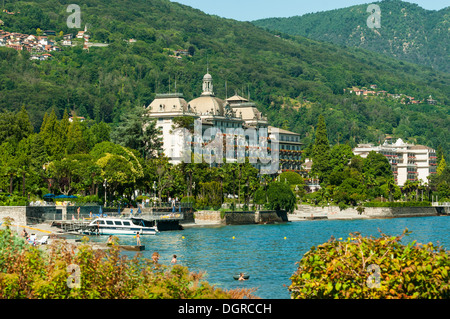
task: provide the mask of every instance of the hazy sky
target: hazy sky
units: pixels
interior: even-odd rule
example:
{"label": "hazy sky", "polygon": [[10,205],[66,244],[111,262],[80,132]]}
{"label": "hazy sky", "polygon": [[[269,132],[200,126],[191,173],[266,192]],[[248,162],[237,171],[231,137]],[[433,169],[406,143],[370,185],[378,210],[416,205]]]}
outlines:
{"label": "hazy sky", "polygon": [[[258,19],[273,17],[287,17],[309,13],[347,7],[359,4],[368,4],[376,2],[368,0],[170,0],[173,2],[178,2],[201,10],[206,13],[242,21],[250,21]],[[409,0],[406,2],[415,3],[424,8],[430,10],[439,10],[450,5],[450,0]]]}

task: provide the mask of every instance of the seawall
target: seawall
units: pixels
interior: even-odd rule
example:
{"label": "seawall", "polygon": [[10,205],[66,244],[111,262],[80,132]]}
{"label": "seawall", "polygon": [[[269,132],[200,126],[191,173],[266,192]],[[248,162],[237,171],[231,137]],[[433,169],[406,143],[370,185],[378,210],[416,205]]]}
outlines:
{"label": "seawall", "polygon": [[336,206],[319,207],[307,205],[298,205],[296,211],[295,209],[293,214],[288,216],[290,220],[321,219],[362,219],[385,218],[415,217],[436,216],[440,215],[438,210],[434,207],[364,207],[364,209],[361,213],[356,210],[356,208],[349,208],[342,210]]}
{"label": "seawall", "polygon": [[222,225],[235,225],[256,224],[275,223],[279,223],[288,222],[288,217],[286,211],[237,211],[231,212],[209,211],[197,211],[194,213],[195,219],[195,223],[205,225],[209,224]]}

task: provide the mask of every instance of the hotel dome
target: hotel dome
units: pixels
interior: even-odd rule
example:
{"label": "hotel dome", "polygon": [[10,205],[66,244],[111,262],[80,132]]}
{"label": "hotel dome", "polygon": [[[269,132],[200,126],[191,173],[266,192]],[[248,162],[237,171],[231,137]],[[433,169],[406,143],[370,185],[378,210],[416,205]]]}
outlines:
{"label": "hotel dome", "polygon": [[226,102],[223,100],[215,97],[213,90],[212,77],[208,72],[203,78],[203,91],[200,97],[196,98],[189,102],[190,108],[200,115],[206,115],[206,114],[223,116]]}

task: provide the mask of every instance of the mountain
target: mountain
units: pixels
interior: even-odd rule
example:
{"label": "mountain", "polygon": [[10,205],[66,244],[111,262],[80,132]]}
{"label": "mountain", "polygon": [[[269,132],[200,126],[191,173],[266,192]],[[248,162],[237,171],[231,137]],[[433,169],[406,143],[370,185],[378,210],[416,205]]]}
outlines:
{"label": "mountain", "polygon": [[294,35],[299,35],[321,41],[325,41],[336,44],[367,49],[406,61],[424,65],[445,72],[450,72],[450,38],[449,34],[450,22],[450,6],[438,11],[426,10],[415,4],[398,0],[386,0],[379,2],[373,2],[380,7],[380,28],[369,28],[366,21],[373,12],[367,12],[368,4],[351,6],[346,8],[308,14],[286,18],[272,18],[253,21],[255,25],[272,30]]}
{"label": "mountain", "polygon": [[[97,121],[105,121],[114,127],[118,125],[122,114],[129,112],[135,106],[149,105],[157,93],[182,92],[187,100],[200,96],[201,82],[208,66],[213,77],[216,96],[224,98],[235,93],[251,98],[268,117],[270,124],[300,133],[305,144],[309,144],[313,138],[314,127],[320,114],[325,117],[330,141],[336,143],[378,142],[386,134],[434,147],[442,146],[446,150],[450,149],[449,125],[450,75],[410,63],[401,61],[359,48],[342,47],[297,36],[279,35],[262,29],[248,22],[240,22],[209,15],[187,6],[165,0],[86,0],[77,2],[81,9],[81,26],[77,29],[69,29],[66,22],[71,13],[66,10],[71,1],[61,0],[5,2],[6,9],[14,14],[0,13],[6,31],[37,35],[40,30],[54,30],[57,36],[48,36],[59,44],[63,39],[60,34],[75,34],[86,27],[91,42],[109,46],[93,46],[84,51],[81,38],[73,40],[74,46],[61,46],[61,51],[51,52],[52,58],[46,61],[30,60],[30,52],[0,46],[0,112],[17,111],[24,105],[37,132],[40,128],[44,114],[54,108],[60,118],[65,111]],[[403,104],[393,98],[364,98],[343,91],[354,86],[369,88],[370,84],[393,94],[406,94],[421,102],[432,96],[436,104]]]}

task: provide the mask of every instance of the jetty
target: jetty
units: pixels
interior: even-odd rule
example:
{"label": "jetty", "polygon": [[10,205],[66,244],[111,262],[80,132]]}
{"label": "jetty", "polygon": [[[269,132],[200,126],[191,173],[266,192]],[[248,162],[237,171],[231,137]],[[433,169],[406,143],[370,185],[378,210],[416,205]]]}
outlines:
{"label": "jetty", "polygon": [[[113,247],[117,247],[122,250],[131,251],[144,251],[145,249],[145,245],[121,245],[116,243],[112,244],[103,243],[99,242],[87,242],[88,245],[90,245],[95,249],[109,249]],[[75,239],[74,243],[78,244],[82,242],[82,240],[80,239]]]}
{"label": "jetty", "polygon": [[[138,208],[105,208],[98,206],[76,206],[56,207],[55,213],[46,215],[46,221],[53,226],[57,227],[68,233],[76,233],[85,230],[91,221],[98,217],[110,217],[127,219],[134,218],[144,220],[146,226],[150,227],[157,226],[158,231],[162,231],[183,230],[182,224],[192,222],[193,220],[193,212],[192,205],[182,203],[178,203],[176,206],[160,204],[157,206],[141,206]],[[80,214],[75,210],[80,207]]]}

